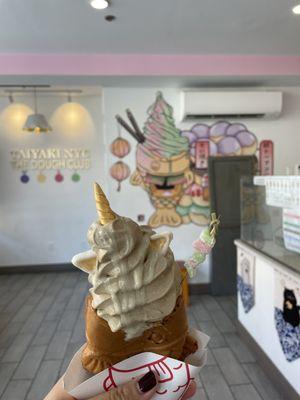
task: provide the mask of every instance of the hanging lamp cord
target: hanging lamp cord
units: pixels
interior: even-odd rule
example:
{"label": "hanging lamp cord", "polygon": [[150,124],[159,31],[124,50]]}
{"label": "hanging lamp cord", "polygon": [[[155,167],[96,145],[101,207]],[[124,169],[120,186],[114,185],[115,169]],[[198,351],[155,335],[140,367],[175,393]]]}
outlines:
{"label": "hanging lamp cord", "polygon": [[37,95],[36,86],[34,89],[34,108],[35,114],[39,113],[37,111]]}

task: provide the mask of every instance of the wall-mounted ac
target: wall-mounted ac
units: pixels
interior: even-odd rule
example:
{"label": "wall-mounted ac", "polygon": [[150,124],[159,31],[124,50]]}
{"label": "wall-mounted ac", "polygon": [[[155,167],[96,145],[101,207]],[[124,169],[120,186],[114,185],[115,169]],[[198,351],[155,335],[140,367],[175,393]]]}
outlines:
{"label": "wall-mounted ac", "polygon": [[280,114],[282,110],[282,91],[236,90],[185,90],[181,92],[181,121],[203,119],[235,119],[250,118],[273,119],[277,118]]}

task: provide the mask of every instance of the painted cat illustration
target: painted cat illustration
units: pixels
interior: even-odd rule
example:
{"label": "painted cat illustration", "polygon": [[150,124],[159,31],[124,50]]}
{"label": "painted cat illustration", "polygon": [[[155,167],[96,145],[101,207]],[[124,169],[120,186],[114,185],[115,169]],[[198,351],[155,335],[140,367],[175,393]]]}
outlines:
{"label": "painted cat illustration", "polygon": [[292,290],[285,288],[284,293],[283,314],[284,320],[292,325],[294,328],[300,325],[300,308],[297,304],[297,300],[293,290]]}

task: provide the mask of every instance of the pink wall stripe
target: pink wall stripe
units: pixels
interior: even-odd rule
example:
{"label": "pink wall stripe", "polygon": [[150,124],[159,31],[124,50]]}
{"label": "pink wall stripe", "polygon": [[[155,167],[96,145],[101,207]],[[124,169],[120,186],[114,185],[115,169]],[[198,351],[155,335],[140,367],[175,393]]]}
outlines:
{"label": "pink wall stripe", "polygon": [[295,76],[300,75],[300,56],[283,56],[235,55],[140,55],[134,54],[130,55],[88,54],[0,54],[0,75],[75,75],[82,76],[86,75],[111,76],[223,76]]}

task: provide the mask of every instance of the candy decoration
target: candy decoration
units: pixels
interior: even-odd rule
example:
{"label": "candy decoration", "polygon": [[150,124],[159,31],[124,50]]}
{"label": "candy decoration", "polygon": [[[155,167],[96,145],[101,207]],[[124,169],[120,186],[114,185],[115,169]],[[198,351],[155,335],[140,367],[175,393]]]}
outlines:
{"label": "candy decoration", "polygon": [[41,172],[37,175],[37,181],[40,183],[45,183],[46,179],[47,179],[46,175]]}
{"label": "candy decoration", "polygon": [[29,182],[30,181],[30,177],[27,175],[27,171],[22,171],[22,176],[20,177],[20,181],[25,184]]}
{"label": "candy decoration", "polygon": [[209,187],[209,177],[208,173],[205,173],[202,178],[202,187],[204,188]]}
{"label": "candy decoration", "polygon": [[209,201],[210,199],[209,182],[209,177],[208,173],[205,173],[202,178],[203,197],[203,198],[205,201]]}
{"label": "candy decoration", "polygon": [[263,175],[273,175],[274,169],[274,143],[270,140],[264,140],[260,142],[259,151],[259,156],[260,174]]}
{"label": "candy decoration", "polygon": [[61,183],[64,179],[63,175],[59,172],[61,171],[57,171],[57,174],[55,176],[55,180],[57,183]]}
{"label": "candy decoration", "polygon": [[208,160],[210,153],[210,144],[208,140],[200,140],[196,142],[195,151],[195,168],[199,170],[208,169]]}
{"label": "candy decoration", "polygon": [[110,149],[112,154],[119,158],[122,158],[128,155],[131,150],[131,147],[129,142],[125,139],[121,137],[117,137],[111,144]]}
{"label": "candy decoration", "polygon": [[217,217],[215,213],[212,212],[210,225],[201,232],[200,236],[197,240],[193,242],[193,247],[195,250],[192,256],[185,262],[185,266],[191,279],[196,275],[196,273],[198,268],[200,264],[201,264],[205,261],[206,257],[210,252],[215,245],[216,239],[215,239],[220,221]]}
{"label": "candy decoration", "polygon": [[185,193],[193,197],[199,197],[203,195],[203,190],[202,186],[199,185],[195,183],[194,183],[190,186],[189,186]]}
{"label": "candy decoration", "polygon": [[80,181],[81,177],[76,171],[75,171],[72,176],[72,178],[71,176],[72,181],[76,183]]}
{"label": "candy decoration", "polygon": [[128,165],[121,161],[117,161],[110,169],[110,174],[112,177],[113,178],[118,181],[118,184],[117,191],[120,191],[121,189],[121,182],[125,180],[129,177],[130,173],[130,169],[128,166]]}

